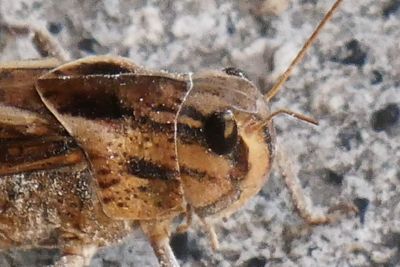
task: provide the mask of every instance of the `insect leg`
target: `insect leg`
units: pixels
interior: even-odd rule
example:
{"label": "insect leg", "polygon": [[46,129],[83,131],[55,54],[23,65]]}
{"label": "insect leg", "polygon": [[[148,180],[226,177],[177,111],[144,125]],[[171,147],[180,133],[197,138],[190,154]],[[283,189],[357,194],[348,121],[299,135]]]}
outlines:
{"label": "insect leg", "polygon": [[[206,219],[201,217],[197,216],[200,220],[204,227],[205,231],[208,235],[211,246],[214,251],[218,250],[219,246],[219,243],[218,238],[212,223],[206,221]],[[186,217],[186,223],[182,224],[177,228],[176,232],[178,233],[182,233],[187,232],[191,225],[193,220],[193,217],[195,214],[192,206],[188,204],[187,206]]]}
{"label": "insect leg", "polygon": [[305,197],[299,181],[293,170],[292,164],[286,156],[287,154],[283,149],[282,144],[279,151],[277,155],[277,161],[278,165],[281,170],[283,176],[287,187],[291,196],[295,208],[300,217],[305,220],[308,224],[312,225],[327,224],[335,221],[338,219],[338,215],[336,212],[344,213],[345,214],[352,213],[356,213],[359,211],[354,204],[348,203],[340,203],[334,206],[329,209],[327,214],[316,214],[312,209],[312,205],[308,205],[307,201]]}
{"label": "insect leg", "polygon": [[214,228],[212,224],[208,222],[203,218],[200,218],[203,225],[204,226],[207,233],[208,234],[211,245],[211,246],[213,250],[214,251],[218,250],[219,246],[219,243],[217,235]]}
{"label": "insect leg", "polygon": [[17,35],[28,35],[32,34],[32,41],[36,49],[37,49],[41,56],[46,57],[54,57],[64,62],[70,60],[69,54],[64,50],[60,44],[45,28],[33,25],[26,23],[12,23],[0,21],[0,26],[12,34]]}
{"label": "insect leg", "polygon": [[85,266],[84,264],[84,260],[81,256],[77,255],[65,255],[67,256],[62,256],[54,265],[54,267],[81,267]]}
{"label": "insect leg", "polygon": [[146,234],[157,257],[161,267],[180,267],[174,255],[169,243],[170,241],[169,237],[170,235],[170,220],[166,220],[164,221],[147,221],[141,222],[141,227],[145,234]]}
{"label": "insect leg", "polygon": [[192,223],[193,217],[193,209],[191,205],[189,204],[187,204],[187,209],[185,214],[186,220],[186,222],[180,225],[179,226],[176,231],[178,233],[183,233],[187,232],[190,227]]}
{"label": "insect leg", "polygon": [[63,254],[64,254],[54,265],[54,267],[80,267],[89,266],[91,259],[96,252],[97,248],[96,246],[92,245],[88,245],[86,246],[70,248],[67,248],[63,250]]}

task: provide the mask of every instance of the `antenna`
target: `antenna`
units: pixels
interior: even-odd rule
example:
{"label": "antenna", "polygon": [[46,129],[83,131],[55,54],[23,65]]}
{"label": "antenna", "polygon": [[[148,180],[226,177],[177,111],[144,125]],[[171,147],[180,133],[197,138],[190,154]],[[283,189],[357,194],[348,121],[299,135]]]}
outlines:
{"label": "antenna", "polygon": [[301,61],[308,50],[314,42],[324,26],[332,17],[332,16],[343,0],[337,0],[326,14],[323,19],[316,28],[312,34],[305,43],[302,48],[286,70],[283,74],[281,74],[279,78],[272,88],[269,90],[265,96],[266,101],[270,101],[278,92],[281,88],[281,87],[286,81],[290,76],[292,72],[294,67]]}

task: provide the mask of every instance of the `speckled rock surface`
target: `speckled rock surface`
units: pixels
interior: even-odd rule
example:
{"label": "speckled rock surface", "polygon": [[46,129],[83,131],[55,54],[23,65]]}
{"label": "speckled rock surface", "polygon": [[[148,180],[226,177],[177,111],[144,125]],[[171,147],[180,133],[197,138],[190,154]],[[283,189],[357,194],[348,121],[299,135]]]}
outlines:
{"label": "speckled rock surface", "polygon": [[[186,236],[175,237],[173,243],[182,266],[400,266],[400,118],[400,4],[399,0],[365,1],[351,1],[347,0],[320,36],[319,40],[276,98],[270,103],[274,110],[284,107],[307,114],[311,114],[319,120],[321,126],[313,127],[283,116],[275,119],[279,145],[285,147],[306,192],[312,199],[317,210],[325,210],[330,205],[346,199],[364,208],[364,217],[348,217],[335,224],[310,228],[305,226],[293,209],[288,193],[276,167],[260,194],[226,222],[221,221],[215,226],[222,246],[219,251],[213,253],[201,227],[193,227]],[[106,0],[102,1],[80,1],[0,0],[0,17],[12,20],[21,20],[47,27],[74,58],[95,54],[109,54],[126,56],[139,64],[155,69],[184,72],[233,66],[244,70],[261,89],[266,90],[288,64],[333,1],[300,0],[291,2],[287,10],[278,6],[278,17],[262,7],[264,1],[189,0],[183,1]],[[137,231],[120,244],[101,249],[94,257],[91,266],[157,266],[154,254],[141,233]],[[25,252],[14,251],[0,254],[0,266],[48,266],[60,255],[55,251],[34,250]],[[39,57],[28,38],[16,39],[0,31],[0,60]]]}

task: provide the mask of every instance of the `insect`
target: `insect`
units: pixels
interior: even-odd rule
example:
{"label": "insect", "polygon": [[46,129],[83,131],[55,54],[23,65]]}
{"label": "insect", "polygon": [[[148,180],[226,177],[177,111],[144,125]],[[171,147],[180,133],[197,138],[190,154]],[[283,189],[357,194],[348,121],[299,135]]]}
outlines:
{"label": "insect", "polygon": [[[183,231],[189,228],[192,216],[198,216],[208,231],[213,247],[218,247],[216,235],[209,220],[228,216],[237,210],[261,189],[267,178],[275,154],[273,118],[284,113],[316,125],[315,119],[284,109],[271,112],[268,103],[277,93],[322,28],[342,1],[337,0],[293,62],[265,97],[240,71],[230,68],[220,71],[210,71],[194,74],[175,74],[147,70],[124,58],[100,56],[86,58],[65,63],[66,56],[56,43],[44,32],[24,26],[8,25],[9,29],[17,33],[34,32],[34,40],[42,54],[55,55],[55,59],[35,60],[0,64],[0,248],[5,249],[13,248],[50,247],[60,248],[62,256],[55,266],[86,266],[97,248],[119,241],[131,232],[134,227],[140,227],[148,237],[161,266],[179,266],[169,245],[172,219],[185,214],[188,222],[177,230]],[[289,171],[284,174],[298,213],[310,224],[330,223],[336,216],[315,216],[306,206],[298,184]],[[356,211],[353,205],[344,203],[333,208],[346,212]]]}

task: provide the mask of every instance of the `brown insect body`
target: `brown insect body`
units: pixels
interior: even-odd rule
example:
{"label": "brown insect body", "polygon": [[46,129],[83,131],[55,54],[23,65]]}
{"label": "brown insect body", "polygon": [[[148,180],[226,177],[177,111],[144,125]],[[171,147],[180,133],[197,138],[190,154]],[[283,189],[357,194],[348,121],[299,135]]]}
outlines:
{"label": "brown insect body", "polygon": [[[124,59],[105,57],[94,57],[72,62],[53,69],[53,62],[46,66],[46,61],[26,67],[9,64],[0,67],[0,107],[1,117],[0,146],[1,234],[2,247],[29,246],[61,246],[65,248],[94,243],[98,246],[118,240],[128,233],[133,225],[124,223],[145,220],[171,219],[184,212],[188,203],[200,217],[230,213],[259,191],[265,181],[272,160],[273,134],[271,124],[263,127],[269,111],[259,91],[246,79],[221,72],[207,72],[196,75],[179,75],[145,70]],[[220,135],[221,129],[205,129],[219,119],[224,128],[222,139],[231,137],[232,141],[228,148],[215,148],[207,143],[207,133]],[[220,117],[227,112],[228,118]]]}
{"label": "brown insect body", "polygon": [[[329,20],[341,1],[337,0],[292,63],[265,96],[238,70],[211,71],[194,74],[175,74],[159,71],[149,71],[123,58],[98,56],[69,62],[48,60],[13,62],[0,65],[0,249],[20,247],[59,247],[63,256],[56,266],[80,266],[88,264],[97,247],[116,242],[130,233],[138,224],[147,235],[161,266],[179,266],[169,245],[170,226],[173,219],[182,214],[187,216],[187,224],[177,230],[186,230],[194,213],[200,218],[210,235],[213,247],[217,247],[216,234],[204,218],[228,216],[244,204],[261,189],[267,179],[274,156],[275,137],[272,121],[273,116],[284,113],[310,123],[317,124],[314,119],[285,109],[269,112],[268,104],[289,76],[292,69],[301,59],[325,23]],[[335,216],[314,214],[306,204],[300,185],[290,167],[285,165],[283,175],[297,211],[309,224],[323,224],[335,220]],[[13,25],[10,29],[19,33],[34,32],[34,40],[40,49],[63,58],[64,53],[46,33],[28,26]],[[342,203],[333,207],[331,211],[357,212],[353,204]],[[278,165],[282,166],[282,157],[277,157]]]}

